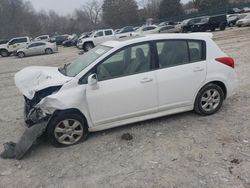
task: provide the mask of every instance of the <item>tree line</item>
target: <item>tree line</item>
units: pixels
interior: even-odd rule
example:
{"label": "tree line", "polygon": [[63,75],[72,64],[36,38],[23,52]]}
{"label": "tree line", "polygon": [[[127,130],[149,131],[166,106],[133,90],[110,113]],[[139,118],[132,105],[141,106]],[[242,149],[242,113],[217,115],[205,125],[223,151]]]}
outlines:
{"label": "tree line", "polygon": [[[97,28],[106,27],[112,27],[116,28],[128,25],[133,25],[145,22],[146,18],[161,19],[176,16],[183,15],[185,6],[178,0],[138,0],[140,1],[132,0],[92,0],[82,6],[81,8],[77,9],[70,15],[63,16],[58,14],[54,11],[35,11],[32,5],[29,1],[19,0],[0,0],[0,39],[27,35],[32,37],[44,34],[54,35],[56,34],[75,33],[79,34],[85,31],[90,31]],[[208,9],[229,3],[230,0],[191,0],[187,5],[190,7],[201,10]]]}

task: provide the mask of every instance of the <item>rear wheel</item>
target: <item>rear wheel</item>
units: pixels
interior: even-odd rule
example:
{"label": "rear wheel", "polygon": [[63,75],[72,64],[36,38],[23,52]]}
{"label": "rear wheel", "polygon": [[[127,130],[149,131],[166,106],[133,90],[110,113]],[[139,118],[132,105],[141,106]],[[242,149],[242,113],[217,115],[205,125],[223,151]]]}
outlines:
{"label": "rear wheel", "polygon": [[48,47],[45,51],[45,55],[46,53],[48,55],[53,53],[53,50],[49,48]]}
{"label": "rear wheel", "polygon": [[221,106],[222,106],[225,95],[221,87],[215,84],[212,84],[212,83],[203,87],[199,92],[196,98],[195,104],[194,107],[195,112],[201,115],[208,116],[206,115],[211,115],[215,113],[220,110]]}
{"label": "rear wheel", "polygon": [[6,50],[1,50],[0,53],[2,57],[7,57],[11,54]]}
{"label": "rear wheel", "polygon": [[24,58],[25,57],[25,53],[23,52],[18,52],[17,55],[19,58]]}
{"label": "rear wheel", "polygon": [[77,114],[73,113],[62,113],[54,117],[50,122],[47,129],[47,134],[48,138],[52,145],[56,147],[64,147],[74,145],[87,138],[88,132],[87,124],[83,117]]}
{"label": "rear wheel", "polygon": [[222,31],[226,29],[226,25],[225,24],[221,24],[220,27],[221,32]]}

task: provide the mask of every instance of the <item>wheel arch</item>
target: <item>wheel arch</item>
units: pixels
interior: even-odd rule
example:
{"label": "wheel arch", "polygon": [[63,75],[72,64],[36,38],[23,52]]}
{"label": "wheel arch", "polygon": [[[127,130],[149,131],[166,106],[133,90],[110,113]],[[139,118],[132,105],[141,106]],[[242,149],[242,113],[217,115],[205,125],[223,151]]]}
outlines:
{"label": "wheel arch", "polygon": [[78,109],[74,108],[70,108],[72,109],[57,110],[52,114],[48,122],[48,124],[51,122],[54,117],[57,117],[64,114],[68,114],[71,113],[79,115],[83,118],[88,128],[89,128],[89,124],[87,119],[85,115]]}
{"label": "wheel arch", "polygon": [[202,88],[209,84],[215,84],[222,88],[224,95],[224,99],[228,98],[227,97],[227,89],[226,85],[223,81],[219,80],[210,80],[203,84],[202,85],[197,91],[194,97],[193,104],[195,103],[198,93],[200,92]]}
{"label": "wheel arch", "polygon": [[87,43],[91,43],[94,47],[94,42],[92,41],[85,41],[84,43],[83,41],[83,46],[87,44]]}
{"label": "wheel arch", "polygon": [[44,51],[46,54],[46,50],[48,50],[48,49],[52,51],[53,53],[53,49],[50,47],[46,47]]}

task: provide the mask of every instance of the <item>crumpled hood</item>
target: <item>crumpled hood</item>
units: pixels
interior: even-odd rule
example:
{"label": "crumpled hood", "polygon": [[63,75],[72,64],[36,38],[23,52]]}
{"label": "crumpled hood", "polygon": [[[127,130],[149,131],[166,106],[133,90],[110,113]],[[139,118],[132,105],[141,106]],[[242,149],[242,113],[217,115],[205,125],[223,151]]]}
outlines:
{"label": "crumpled hood", "polygon": [[24,96],[31,100],[34,96],[36,92],[49,87],[62,85],[72,79],[71,77],[67,77],[62,74],[59,72],[57,67],[36,66],[32,66],[34,67],[29,67],[25,68],[17,73],[16,72],[15,79],[15,83],[17,87]]}

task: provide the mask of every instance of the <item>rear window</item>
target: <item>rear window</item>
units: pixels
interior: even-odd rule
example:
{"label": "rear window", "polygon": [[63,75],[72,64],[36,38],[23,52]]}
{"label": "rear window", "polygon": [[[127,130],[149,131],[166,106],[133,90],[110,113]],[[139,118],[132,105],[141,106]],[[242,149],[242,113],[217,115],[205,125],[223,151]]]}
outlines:
{"label": "rear window", "polygon": [[205,45],[203,41],[188,41],[189,50],[190,54],[190,62],[194,62],[201,61],[206,59],[205,56],[204,45]]}
{"label": "rear window", "polygon": [[160,68],[170,67],[175,66],[201,61],[205,60],[206,58],[205,42],[204,41],[196,40],[168,40],[164,41],[161,41],[156,43],[159,60],[159,64]]}

